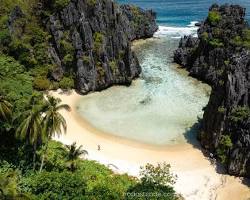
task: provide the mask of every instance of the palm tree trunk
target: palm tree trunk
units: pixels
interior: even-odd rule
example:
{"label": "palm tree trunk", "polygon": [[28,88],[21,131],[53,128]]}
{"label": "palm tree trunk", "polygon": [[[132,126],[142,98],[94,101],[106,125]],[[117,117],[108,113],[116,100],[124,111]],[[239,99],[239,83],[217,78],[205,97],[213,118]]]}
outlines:
{"label": "palm tree trunk", "polygon": [[36,154],[37,144],[36,141],[33,147],[33,172],[35,170],[36,164]]}
{"label": "palm tree trunk", "polygon": [[46,143],[45,151],[42,157],[41,165],[40,166],[39,173],[41,173],[44,165],[45,155],[47,154],[48,144],[48,140]]}

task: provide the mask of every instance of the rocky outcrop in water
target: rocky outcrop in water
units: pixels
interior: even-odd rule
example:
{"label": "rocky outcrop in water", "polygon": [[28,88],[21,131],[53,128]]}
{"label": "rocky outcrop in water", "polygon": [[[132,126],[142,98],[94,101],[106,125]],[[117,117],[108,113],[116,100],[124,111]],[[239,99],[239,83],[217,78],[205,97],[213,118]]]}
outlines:
{"label": "rocky outcrop in water", "polygon": [[208,18],[201,25],[198,31],[198,38],[194,38],[187,36],[181,39],[179,47],[174,54],[174,60],[188,70],[191,75],[210,84],[213,88],[209,103],[205,109],[202,126],[202,129],[199,134],[199,138],[203,147],[214,153],[226,166],[229,174],[250,177],[250,83],[250,30],[245,20],[245,9],[236,5],[222,5],[224,6],[213,5],[210,9]]}
{"label": "rocky outcrop in water", "polygon": [[57,67],[52,74],[55,80],[60,80],[65,73],[74,73],[76,86],[79,92],[84,94],[90,91],[94,91],[103,89],[115,84],[130,84],[133,79],[139,76],[141,69],[136,56],[131,49],[131,41],[135,39],[151,37],[157,29],[155,18],[155,13],[151,11],[145,11],[133,6],[120,6],[111,0],[97,0],[93,1],[87,0],[72,0],[69,4],[59,12],[50,16],[46,26],[52,36],[53,43],[51,43],[50,54]]}

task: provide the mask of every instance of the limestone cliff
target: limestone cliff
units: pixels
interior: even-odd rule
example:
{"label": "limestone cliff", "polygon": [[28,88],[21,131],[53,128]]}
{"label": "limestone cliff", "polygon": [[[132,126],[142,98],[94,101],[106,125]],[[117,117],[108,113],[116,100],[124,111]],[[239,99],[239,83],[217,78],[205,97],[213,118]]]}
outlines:
{"label": "limestone cliff", "polygon": [[[93,1],[85,0],[72,0],[68,5],[60,11],[53,14],[46,23],[47,28],[52,36],[50,54],[57,66],[52,75],[55,80],[59,80],[64,73],[75,72],[75,84],[78,91],[84,94],[90,91],[94,91],[103,89],[115,84],[130,84],[133,78],[138,77],[141,71],[137,58],[131,48],[131,41],[135,39],[151,37],[157,29],[155,18],[155,13],[151,11],[145,11],[133,6],[120,6],[111,0],[97,0]],[[72,68],[67,67],[67,62],[71,62]]]}
{"label": "limestone cliff", "polygon": [[198,38],[194,38],[187,36],[181,39],[179,47],[175,52],[174,57],[175,61],[189,70],[191,75],[210,84],[213,88],[209,103],[205,109],[203,120],[202,129],[199,134],[199,138],[203,147],[214,153],[226,166],[230,174],[250,177],[250,79],[250,30],[244,18],[245,14],[245,9],[236,5],[222,5],[224,6],[213,5],[210,9],[208,18],[202,24],[198,31]]}

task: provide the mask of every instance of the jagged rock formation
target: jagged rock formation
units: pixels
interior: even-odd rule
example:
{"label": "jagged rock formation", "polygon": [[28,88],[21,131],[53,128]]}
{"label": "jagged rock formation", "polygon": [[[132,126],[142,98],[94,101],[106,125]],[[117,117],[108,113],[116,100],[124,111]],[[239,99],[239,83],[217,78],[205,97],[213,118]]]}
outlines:
{"label": "jagged rock formation", "polygon": [[133,6],[129,5],[121,5],[121,7],[122,11],[127,18],[128,18],[129,22],[128,26],[130,30],[129,33],[129,38],[132,40],[144,38],[148,38],[152,37],[155,32],[157,31],[158,27],[156,23],[156,13],[152,10],[148,10],[144,11],[144,10],[138,7]]}
{"label": "jagged rock formation", "polygon": [[[134,53],[131,49],[131,41],[135,39],[151,37],[157,29],[155,18],[155,14],[151,11],[145,11],[133,6],[120,6],[111,0],[97,0],[93,1],[87,0],[72,0],[68,5],[60,11],[50,16],[46,26],[52,36],[53,43],[51,43],[50,54],[57,67],[53,74],[54,80],[60,80],[64,73],[67,73],[72,70],[76,75],[75,83],[78,91],[84,94],[90,91],[94,91],[103,89],[115,84],[130,84],[133,78],[137,77],[140,73],[141,69],[137,59]],[[69,61],[74,68],[66,68]],[[142,21],[145,23],[140,23]]]}
{"label": "jagged rock formation", "polygon": [[210,100],[205,110],[202,127],[199,136],[202,146],[215,154],[227,167],[229,174],[250,177],[250,79],[250,33],[249,28],[244,19],[245,13],[245,9],[236,5],[222,5],[224,6],[213,5],[210,9],[209,16],[201,25],[198,31],[198,38],[194,38],[187,36],[181,39],[179,47],[174,54],[175,61],[189,70],[191,75],[210,84],[213,88]]}

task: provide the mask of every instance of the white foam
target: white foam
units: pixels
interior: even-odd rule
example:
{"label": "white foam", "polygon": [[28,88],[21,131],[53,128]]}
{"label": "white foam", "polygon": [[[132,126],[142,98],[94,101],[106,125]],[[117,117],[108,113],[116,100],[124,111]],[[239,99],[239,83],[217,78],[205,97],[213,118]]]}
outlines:
{"label": "white foam", "polygon": [[195,27],[195,24],[200,22],[196,21],[191,21],[189,25],[186,26],[191,27]]}
{"label": "white foam", "polygon": [[166,36],[170,37],[174,39],[178,39],[186,35],[192,35],[193,37],[197,37],[197,33],[198,27],[197,27],[194,25],[198,22],[196,21],[192,21],[190,24],[185,27],[177,27],[163,26],[159,26],[159,27],[158,31],[153,35],[156,37],[166,37]]}

